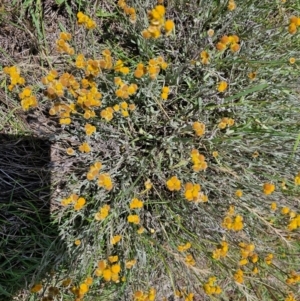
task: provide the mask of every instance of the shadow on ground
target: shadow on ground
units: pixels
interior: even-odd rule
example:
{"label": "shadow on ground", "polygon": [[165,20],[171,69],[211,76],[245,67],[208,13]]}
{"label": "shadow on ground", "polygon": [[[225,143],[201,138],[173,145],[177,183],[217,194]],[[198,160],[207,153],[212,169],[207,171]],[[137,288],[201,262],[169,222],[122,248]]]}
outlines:
{"label": "shadow on ground", "polygon": [[51,221],[50,210],[50,189],[51,185],[50,168],[50,143],[46,140],[29,137],[22,137],[0,134],[0,301],[12,300],[12,296],[22,289],[27,289],[33,281],[39,281],[53,268],[64,255],[64,245],[59,239],[58,230]]}

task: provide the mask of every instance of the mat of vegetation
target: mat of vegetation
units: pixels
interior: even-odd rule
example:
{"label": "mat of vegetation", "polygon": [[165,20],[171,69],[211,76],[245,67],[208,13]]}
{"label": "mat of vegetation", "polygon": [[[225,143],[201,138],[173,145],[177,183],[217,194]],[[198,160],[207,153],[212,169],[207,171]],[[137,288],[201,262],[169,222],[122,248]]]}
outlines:
{"label": "mat of vegetation", "polygon": [[0,149],[0,236],[0,300],[97,300],[167,301],[232,300],[256,300],[293,301],[300,300],[300,113],[300,6],[296,0],[202,0],[192,1],[174,0],[120,1],[50,0],[2,1],[0,15],[1,66],[0,133],[4,135]]}

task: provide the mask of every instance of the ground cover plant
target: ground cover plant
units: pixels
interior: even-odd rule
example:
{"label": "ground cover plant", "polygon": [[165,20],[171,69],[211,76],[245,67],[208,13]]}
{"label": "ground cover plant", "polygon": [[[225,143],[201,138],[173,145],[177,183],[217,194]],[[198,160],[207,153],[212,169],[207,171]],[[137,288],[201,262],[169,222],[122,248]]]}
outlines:
{"label": "ground cover plant", "polygon": [[[299,240],[300,214],[299,210],[300,160],[298,146],[300,141],[299,86],[300,7],[295,1],[239,0],[219,1],[73,1],[14,1],[10,6],[4,2],[0,21],[27,33],[33,41],[24,55],[14,56],[9,47],[2,49],[2,63],[1,81],[3,89],[0,131],[8,133],[28,133],[47,137],[52,144],[57,161],[53,160],[50,215],[51,224],[59,233],[57,239],[65,245],[57,248],[57,258],[53,258],[53,250],[44,253],[43,273],[38,262],[27,277],[23,288],[16,293],[13,283],[1,285],[5,298],[20,300],[130,300],[138,301],[169,300],[300,300]],[[14,279],[24,280],[24,267],[20,266],[20,272]],[[11,13],[19,12],[18,19]],[[0,251],[5,254],[5,243]]]}

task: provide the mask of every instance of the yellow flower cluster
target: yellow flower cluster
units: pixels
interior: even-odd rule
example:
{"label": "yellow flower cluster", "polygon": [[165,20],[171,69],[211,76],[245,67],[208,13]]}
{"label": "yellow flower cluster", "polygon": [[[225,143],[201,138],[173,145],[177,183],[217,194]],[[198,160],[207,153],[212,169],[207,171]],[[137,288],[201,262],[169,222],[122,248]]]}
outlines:
{"label": "yellow flower cluster", "polygon": [[255,248],[255,245],[253,244],[247,244],[243,242],[239,243],[240,248],[241,260],[239,261],[239,265],[245,265],[249,263],[248,258],[250,258],[252,262],[252,263],[256,263],[258,260],[259,259],[257,254],[253,252]]}
{"label": "yellow flower cluster", "polygon": [[96,127],[88,123],[85,125],[85,129],[86,135],[90,136],[96,131]]}
{"label": "yellow flower cluster", "polygon": [[136,108],[135,104],[129,104],[125,101],[121,102],[120,104],[116,104],[113,108],[113,109],[115,112],[119,112],[121,108],[121,113],[123,117],[128,117],[129,115],[129,111],[127,110],[134,111]]}
{"label": "yellow flower cluster", "polygon": [[169,87],[165,86],[162,88],[161,94],[161,98],[164,100],[167,100],[169,93],[170,90]]}
{"label": "yellow flower cluster", "polygon": [[166,183],[167,187],[170,191],[179,191],[181,188],[181,181],[175,176],[171,177]]}
{"label": "yellow flower cluster", "polygon": [[142,203],[144,202],[136,198],[133,198],[130,203],[130,209],[138,209],[142,208],[144,203]]}
{"label": "yellow flower cluster", "polygon": [[290,34],[295,34],[297,31],[297,27],[299,27],[300,25],[300,18],[295,16],[292,16],[290,19],[288,30]]}
{"label": "yellow flower cluster", "polygon": [[205,156],[199,153],[198,150],[194,149],[191,152],[191,159],[193,163],[193,167],[192,167],[195,172],[201,171],[206,169],[207,167],[207,162],[205,160]]}
{"label": "yellow flower cluster", "polygon": [[107,282],[112,281],[116,283],[118,283],[120,278],[121,267],[119,263],[118,262],[118,256],[111,256],[109,259],[110,263],[109,264],[106,260],[102,260],[98,262],[98,266],[95,271],[95,275],[98,277],[103,277],[103,279]]}
{"label": "yellow flower cluster", "polygon": [[294,181],[295,185],[300,185],[300,172],[297,172],[299,173],[295,176]]}
{"label": "yellow flower cluster", "polygon": [[10,76],[10,85],[8,86],[8,90],[11,91],[12,91],[15,86],[19,84],[19,85],[23,85],[25,84],[25,80],[24,78],[20,76],[20,71],[16,66],[12,66],[10,67],[4,67],[3,72],[4,70],[4,73]]}
{"label": "yellow flower cluster", "polygon": [[263,192],[264,194],[269,195],[273,193],[275,189],[275,185],[271,183],[265,183],[263,186]]}
{"label": "yellow flower cluster", "polygon": [[108,205],[104,205],[104,206],[100,208],[100,209],[95,215],[95,220],[100,221],[100,220],[104,220],[108,215],[110,210],[110,206]]}
{"label": "yellow flower cluster", "polygon": [[295,272],[296,271],[292,271],[289,273],[289,277],[286,279],[286,283],[290,285],[293,285],[300,282],[300,274]]}
{"label": "yellow flower cluster", "polygon": [[86,204],[86,200],[82,197],[79,197],[79,196],[75,194],[71,194],[69,197],[62,200],[61,199],[61,203],[63,206],[67,206],[72,203],[74,206],[74,210],[78,210],[82,209],[82,207]]}
{"label": "yellow flower cluster", "polygon": [[244,281],[244,274],[242,270],[240,269],[239,269],[235,272],[234,276],[234,280],[238,283],[242,284]]}
{"label": "yellow flower cluster", "polygon": [[124,66],[124,62],[123,61],[119,59],[115,64],[114,69],[117,72],[119,72],[125,75],[129,73],[129,71],[130,71],[128,67]]}
{"label": "yellow flower cluster", "polygon": [[139,216],[137,215],[128,215],[127,220],[129,223],[138,224],[139,224],[140,220]]}
{"label": "yellow flower cluster", "polygon": [[234,0],[229,0],[228,6],[227,7],[229,11],[232,11],[236,9],[236,4]]}
{"label": "yellow flower cluster", "polygon": [[32,91],[31,87],[27,87],[29,86],[25,87],[21,93],[19,93],[19,97],[21,100],[21,105],[24,111],[26,111],[33,107],[37,107],[38,104],[37,101],[36,97],[33,95],[32,96]]}
{"label": "yellow flower cluster", "polygon": [[271,264],[274,257],[275,256],[271,253],[267,254],[267,256],[265,257],[265,261],[267,265],[270,265]]}
{"label": "yellow flower cluster", "polygon": [[125,0],[119,0],[117,4],[120,8],[122,8],[125,14],[128,15],[129,15],[130,21],[132,21],[134,23],[136,20],[136,12],[134,8],[127,5]]}
{"label": "yellow flower cluster", "polygon": [[80,85],[72,74],[66,73],[62,74],[57,81],[58,76],[58,72],[55,70],[50,70],[47,76],[43,77],[41,81],[46,87],[47,85],[47,94],[48,98],[53,99],[64,96],[64,89],[68,89],[66,90],[75,97],[77,96],[76,90],[77,91],[80,87]]}
{"label": "yellow flower cluster", "polygon": [[222,241],[218,247],[213,251],[212,258],[217,259],[215,260],[219,260],[222,257],[226,257],[229,249],[229,246],[227,242],[226,241]]}
{"label": "yellow flower cluster", "polygon": [[196,263],[192,255],[191,254],[187,254],[185,258],[185,263],[189,266],[195,266],[196,264]]}
{"label": "yellow flower cluster", "polygon": [[79,197],[79,196],[75,194],[71,194],[69,197],[61,200],[61,205],[63,206],[67,206],[71,203],[73,203],[77,201]]}
{"label": "yellow flower cluster", "polygon": [[59,39],[56,42],[56,48],[59,53],[66,53],[70,55],[74,55],[75,52],[73,48],[69,45],[68,41],[70,41],[72,37],[70,33],[65,32],[61,32],[60,35]]}
{"label": "yellow flower cluster", "polygon": [[82,12],[78,12],[77,15],[77,21],[79,25],[83,25],[88,29],[92,29],[96,28],[96,22],[83,13]]}
{"label": "yellow flower cluster", "polygon": [[288,226],[288,228],[290,231],[295,230],[299,228],[300,228],[300,215],[298,213],[298,215],[293,217],[289,216],[292,218],[289,223]]}
{"label": "yellow flower cluster", "polygon": [[102,167],[102,163],[100,162],[96,162],[92,165],[91,165],[87,174],[87,179],[90,181],[94,179],[95,179],[95,178],[99,173],[99,172]]}
{"label": "yellow flower cluster", "polygon": [[209,62],[210,56],[208,52],[204,50],[204,52],[203,50],[200,54],[201,63],[205,65],[209,64]]}
{"label": "yellow flower cluster", "polygon": [[286,297],[284,301],[297,301],[294,297],[293,293],[289,293],[287,297],[287,299]]}
{"label": "yellow flower cluster", "polygon": [[87,277],[79,286],[79,287],[74,286],[71,288],[71,292],[76,296],[78,300],[81,300],[84,296],[89,290],[89,288],[92,284],[93,282],[93,278],[91,277]]}
{"label": "yellow flower cluster", "polygon": [[201,186],[198,184],[194,184],[190,182],[189,182],[185,184],[185,197],[188,201],[201,202],[207,202],[208,200],[207,196],[202,193],[201,190]]}
{"label": "yellow flower cluster", "polygon": [[230,207],[222,223],[222,227],[228,229],[228,230],[239,231],[243,229],[243,217],[239,215],[234,216],[234,206],[230,206]]}
{"label": "yellow flower cluster", "polygon": [[177,248],[178,251],[180,252],[184,252],[191,248],[191,244],[192,243],[188,242],[187,243],[183,245],[179,245]]}
{"label": "yellow flower cluster", "polygon": [[102,110],[101,109],[100,116],[103,118],[108,122],[112,120],[113,118],[114,109],[112,107],[108,107],[106,108]]}
{"label": "yellow flower cluster", "polygon": [[85,71],[85,75],[88,76],[94,76],[94,77],[99,75],[101,71],[101,67],[104,69],[111,69],[112,67],[112,60],[110,56],[104,56],[104,59],[96,60],[90,59],[86,60],[85,56],[83,54],[79,54],[76,56],[75,65],[76,67]]}
{"label": "yellow flower cluster", "polygon": [[147,73],[147,69],[144,65],[143,63],[138,63],[136,68],[134,72],[134,76],[137,78],[141,78],[142,77]]}
{"label": "yellow flower cluster", "polygon": [[162,28],[164,28],[165,34],[167,37],[171,33],[175,26],[174,22],[171,20],[166,20],[165,22],[165,7],[162,5],[156,5],[155,8],[148,12],[148,16],[149,22],[150,24],[148,28],[142,31],[142,36],[146,39],[153,38],[155,39],[160,37]]}
{"label": "yellow flower cluster", "polygon": [[131,269],[136,263],[137,260],[135,259],[131,259],[133,260],[129,260],[125,262],[125,266],[127,269]]}
{"label": "yellow flower cluster", "polygon": [[156,297],[156,290],[154,288],[150,288],[148,292],[146,293],[142,291],[136,291],[134,294],[134,301],[154,301]]}
{"label": "yellow flower cluster", "polygon": [[222,290],[219,285],[215,285],[216,279],[217,281],[216,277],[211,277],[207,280],[209,281],[203,285],[203,288],[206,294],[209,295],[214,295],[212,294],[219,295],[222,291]]}
{"label": "yellow flower cluster", "polygon": [[192,127],[193,127],[194,132],[195,130],[196,135],[200,137],[204,135],[205,131],[205,124],[201,122],[194,122]]}
{"label": "yellow flower cluster", "polygon": [[109,191],[113,188],[113,185],[112,180],[109,174],[107,173],[103,173],[105,174],[100,174],[98,178],[98,184],[99,186],[104,188]]}
{"label": "yellow flower cluster", "polygon": [[91,149],[88,143],[87,142],[83,142],[79,147],[79,151],[83,153],[88,153],[92,150]]}
{"label": "yellow flower cluster", "polygon": [[234,119],[225,117],[219,122],[218,127],[220,129],[224,129],[228,126],[229,127],[234,125],[235,121]]}
{"label": "yellow flower cluster", "polygon": [[165,62],[163,57],[159,56],[160,57],[154,58],[149,60],[147,68],[147,72],[149,73],[149,77],[153,80],[156,79],[161,69],[164,70],[168,67],[168,64]]}
{"label": "yellow flower cluster", "polygon": [[120,77],[116,77],[115,76],[114,81],[115,84],[118,88],[115,93],[116,96],[122,99],[127,99],[131,96],[137,93],[138,88],[137,84],[134,83],[129,85],[123,82],[121,78]]}
{"label": "yellow flower cluster", "polygon": [[114,245],[118,243],[122,238],[122,236],[120,235],[116,235],[112,237],[110,241],[112,245]]}
{"label": "yellow flower cluster", "polygon": [[[86,89],[87,88],[80,89],[76,92],[78,93],[77,104],[78,105],[83,108],[83,110],[87,111],[88,110],[92,110],[97,107],[101,106],[101,104],[102,104],[100,100],[102,97],[102,95],[94,85],[93,84],[95,83],[90,82],[89,84],[94,86],[91,86],[90,90]],[[81,80],[83,86],[86,83],[84,78],[82,81]],[[88,116],[83,116],[87,119],[89,119]],[[93,117],[95,116],[91,116],[89,117]]]}
{"label": "yellow flower cluster", "polygon": [[240,48],[239,41],[239,37],[236,35],[229,35],[231,36],[224,35],[216,45],[217,50],[222,51],[226,50],[229,46],[232,52],[237,52]]}

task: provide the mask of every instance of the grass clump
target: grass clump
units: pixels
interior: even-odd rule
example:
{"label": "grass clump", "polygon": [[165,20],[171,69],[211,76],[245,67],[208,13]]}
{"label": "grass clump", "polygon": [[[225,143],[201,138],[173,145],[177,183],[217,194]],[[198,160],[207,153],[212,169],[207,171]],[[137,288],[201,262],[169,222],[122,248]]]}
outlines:
{"label": "grass clump", "polygon": [[189,3],[184,1],[154,2],[126,2],[121,0],[116,4],[108,2],[102,7],[85,4],[80,11],[73,10],[78,19],[74,29],[57,33],[53,55],[47,58],[48,67],[38,68],[36,76],[27,76],[16,66],[5,66],[7,95],[19,97],[22,110],[48,114],[48,118],[55,121],[60,131],[54,134],[64,161],[72,163],[69,174],[64,174],[66,185],[54,201],[55,207],[51,213],[52,222],[59,231],[72,264],[66,261],[52,266],[56,273],[46,279],[36,275],[28,285],[27,299],[56,300],[167,300],[173,298],[187,300],[297,300],[300,277],[298,266],[300,214],[299,209],[299,99],[297,88],[299,34],[292,25],[298,27],[297,6],[288,1],[201,1]]}

